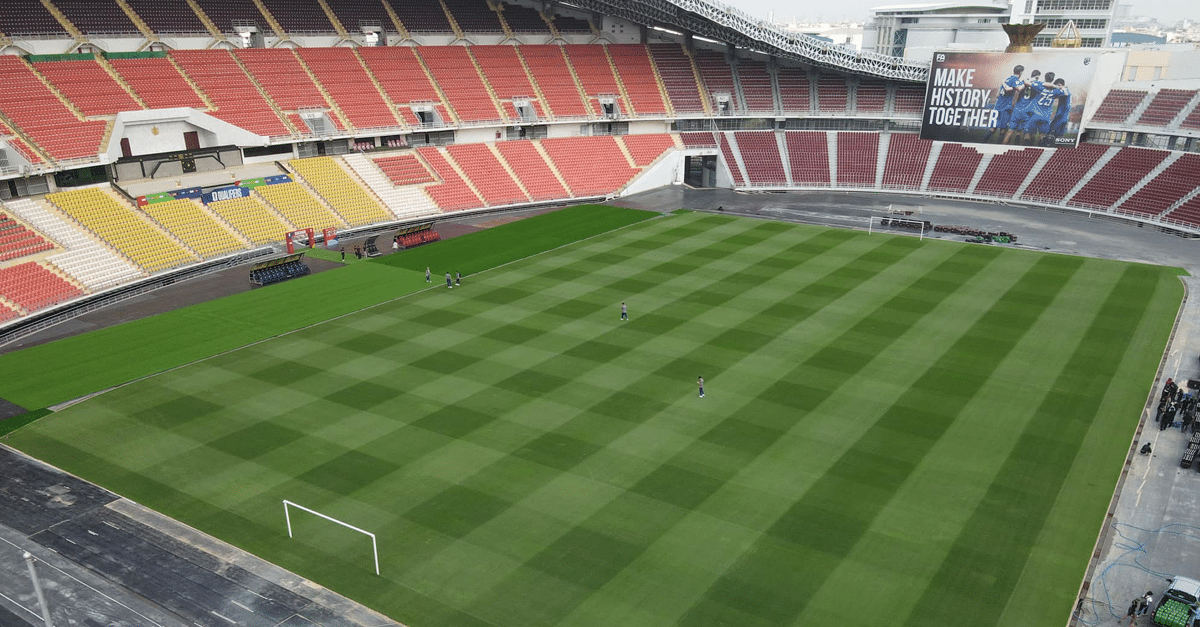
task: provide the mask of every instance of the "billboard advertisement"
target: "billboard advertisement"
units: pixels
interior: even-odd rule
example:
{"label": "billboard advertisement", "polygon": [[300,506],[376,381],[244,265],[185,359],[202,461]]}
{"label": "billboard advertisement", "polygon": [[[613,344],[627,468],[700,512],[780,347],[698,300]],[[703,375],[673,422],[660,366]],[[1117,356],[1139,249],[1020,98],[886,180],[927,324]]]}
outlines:
{"label": "billboard advertisement", "polygon": [[935,52],[927,88],[920,135],[922,139],[967,143],[1003,144],[1020,146],[1073,147],[1078,144],[1084,110],[1093,87],[1099,51],[1059,50],[1024,53],[970,52]]}

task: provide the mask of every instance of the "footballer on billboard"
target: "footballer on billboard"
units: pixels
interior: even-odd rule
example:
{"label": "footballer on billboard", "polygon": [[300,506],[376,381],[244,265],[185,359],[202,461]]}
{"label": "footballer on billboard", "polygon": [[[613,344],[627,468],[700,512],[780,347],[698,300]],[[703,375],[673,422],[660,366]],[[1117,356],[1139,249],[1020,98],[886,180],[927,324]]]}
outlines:
{"label": "footballer on billboard", "polygon": [[1029,53],[964,52],[938,52],[934,54],[927,91],[920,137],[924,139],[970,143],[1003,144],[1025,146],[1074,147],[1078,143],[1084,106],[1095,74],[1096,52],[1055,50]]}

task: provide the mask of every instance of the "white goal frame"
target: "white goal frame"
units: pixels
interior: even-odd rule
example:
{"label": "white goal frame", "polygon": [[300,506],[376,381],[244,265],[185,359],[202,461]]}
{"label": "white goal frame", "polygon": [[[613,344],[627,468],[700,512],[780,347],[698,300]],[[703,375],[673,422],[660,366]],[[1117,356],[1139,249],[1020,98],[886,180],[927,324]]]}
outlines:
{"label": "white goal frame", "polygon": [[372,542],[375,566],[375,574],[380,576],[379,560],[378,555],[376,535],[354,526],[298,504],[285,499],[283,502],[289,538],[294,538],[290,517],[289,505],[319,517],[370,537]]}
{"label": "white goal frame", "polygon": [[881,221],[885,219],[894,220],[902,220],[915,223],[919,222],[921,223],[921,227],[919,239],[923,240],[924,233],[926,229],[923,220],[914,220],[910,218],[897,218],[889,216],[873,216],[869,217],[868,230],[869,235],[873,233],[873,226],[875,221],[878,220],[881,222],[881,230],[883,226]]}

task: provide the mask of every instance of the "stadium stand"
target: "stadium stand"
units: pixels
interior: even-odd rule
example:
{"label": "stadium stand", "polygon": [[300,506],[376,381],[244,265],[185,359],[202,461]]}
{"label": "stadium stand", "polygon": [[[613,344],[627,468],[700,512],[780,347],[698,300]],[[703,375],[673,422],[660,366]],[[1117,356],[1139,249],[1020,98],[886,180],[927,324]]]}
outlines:
{"label": "stadium stand", "polygon": [[805,131],[786,131],[784,135],[792,180],[795,185],[820,186],[828,186],[831,182],[828,143],[825,133]]}
{"label": "stadium stand", "polygon": [[818,101],[818,108],[820,112],[842,114],[847,112],[849,99],[846,81],[842,76],[824,75],[819,76],[817,83]]}
{"label": "stadium stand", "polygon": [[716,138],[712,132],[684,132],[679,135],[685,147],[692,148],[715,148],[718,144]]}
{"label": "stadium stand", "polygon": [[374,162],[395,186],[412,185],[436,181],[427,169],[422,162],[418,160],[415,154],[407,154],[398,156],[375,159]]}
{"label": "stadium stand", "polygon": [[1138,120],[1138,125],[1163,126],[1169,125],[1198,92],[1194,90],[1160,89],[1156,94]]}
{"label": "stadium stand", "polygon": [[977,195],[983,195],[995,197],[1010,198],[1015,194],[1043,153],[1042,149],[1036,148],[1025,148],[994,155],[979,180],[973,193]]}
{"label": "stadium stand", "polygon": [[[597,99],[598,95],[620,96],[621,91],[604,47],[598,44],[585,44],[581,45],[566,45],[562,47],[588,99],[590,111],[598,115],[603,113],[602,108]],[[629,116],[630,111],[623,98],[618,98],[619,107],[623,115]]]}
{"label": "stadium stand", "polygon": [[1166,151],[1150,150],[1138,148],[1126,147],[1121,149],[1067,202],[1072,205],[1103,209],[1109,209],[1135,184],[1140,181],[1168,155]]}
{"label": "stadium stand", "polygon": [[34,151],[32,147],[22,139],[16,136],[16,132],[0,119],[0,138],[4,138],[10,148],[14,150],[32,164],[39,164],[44,163],[44,159]]}
{"label": "stadium stand", "polygon": [[446,211],[453,211],[481,207],[485,204],[453,167],[437,147],[422,147],[417,150],[419,154],[443,182],[428,186],[424,189],[437,206]]}
{"label": "stadium stand", "polygon": [[728,96],[728,109],[723,113],[731,115],[743,112],[734,83],[733,72],[723,53],[699,49],[694,52],[695,63],[703,82],[707,89],[706,97],[715,114],[719,115],[723,114],[717,107],[716,94],[722,93]]}
{"label": "stadium stand", "polygon": [[1148,95],[1145,91],[1113,89],[1106,96],[1092,118],[1093,122],[1102,122],[1123,123]]}
{"label": "stadium stand", "polygon": [[207,29],[185,0],[125,0],[130,7],[153,32],[161,34],[207,34]]}
{"label": "stadium stand", "polygon": [[653,163],[667,151],[675,147],[674,138],[669,134],[644,134],[640,135],[629,135],[618,138],[625,145],[633,159],[634,164],[638,167],[644,167]]}
{"label": "stadium stand", "polygon": [[737,131],[734,135],[751,185],[786,185],[788,182],[779,151],[776,133],[772,131]]}
{"label": "stadium stand", "polygon": [[518,116],[510,101],[515,97],[531,99],[540,119],[545,116],[537,99],[537,92],[531,83],[514,46],[506,45],[495,45],[493,46],[471,46],[468,51],[475,59],[480,69],[496,95],[506,105],[505,112],[510,120],[519,120]]}
{"label": "stadium stand", "polygon": [[408,47],[363,47],[358,50],[365,64],[378,81],[387,95],[397,106],[405,121],[411,125],[419,124],[417,117],[407,105],[418,102],[436,103],[443,121],[449,121],[445,104],[412,49]]}
{"label": "stadium stand", "polygon": [[532,77],[546,100],[544,104],[555,118],[569,118],[584,117],[589,114],[589,110],[579,90],[566,60],[562,47],[558,45],[522,45],[519,49]]}
{"label": "stadium stand", "polygon": [[204,92],[217,108],[211,115],[260,135],[271,136],[285,136],[291,134],[263,94],[250,80],[228,50],[174,50],[168,54]]}
{"label": "stadium stand", "polygon": [[293,0],[261,0],[263,5],[285,32],[294,34],[301,33],[327,33],[334,32],[334,28],[327,15],[318,2],[313,1],[297,2]]}
{"label": "stadium stand", "polygon": [[539,11],[533,8],[520,5],[505,3],[500,3],[502,17],[514,33],[531,34],[547,34],[551,32],[549,26]]}
{"label": "stadium stand", "polygon": [[1200,129],[1200,105],[1194,107],[1180,124],[1181,128],[1194,129]]}
{"label": "stadium stand", "polygon": [[741,187],[746,185],[746,180],[741,168],[736,157],[735,150],[732,145],[727,133],[715,133],[717,143],[731,176],[732,181],[735,187]]}
{"label": "stadium stand", "polygon": [[382,2],[363,2],[359,0],[325,0],[327,4],[343,27],[353,32],[359,31],[363,26],[372,25],[377,25],[386,33],[394,33],[396,29]]}
{"label": "stadium stand", "polygon": [[169,201],[149,204],[144,207],[145,213],[151,217],[204,259],[212,258],[248,247],[247,243],[222,225],[194,199],[178,199]]}
{"label": "stadium stand", "polygon": [[0,299],[0,324],[20,317],[21,313]]}
{"label": "stadium stand", "polygon": [[1118,207],[1118,212],[1131,213],[1144,216],[1157,216],[1185,197],[1189,193],[1196,188],[1197,181],[1200,181],[1200,155],[1192,154],[1183,154]]}
{"label": "stadium stand", "polygon": [[923,106],[925,94],[925,87],[922,85],[898,84],[895,90],[893,111],[897,114],[912,114],[921,115],[923,111]]}
{"label": "stadium stand", "polygon": [[580,34],[591,34],[593,31],[589,22],[585,19],[578,18],[561,14],[557,14],[553,17],[552,22],[556,30],[561,33]]}
{"label": "stadium stand", "polygon": [[883,114],[886,108],[887,94],[887,85],[881,82],[865,80],[858,83],[856,90],[854,109],[859,113]]}
{"label": "stadium stand", "polygon": [[565,188],[541,154],[536,148],[532,141],[526,140],[498,142],[496,147],[504,160],[514,172],[518,179],[534,201],[540,201],[569,198],[572,194]]}
{"label": "stadium stand", "polygon": [[166,57],[152,57],[150,58],[109,58],[108,62],[141,100],[151,109],[183,107],[206,109],[206,105],[175,67]]}
{"label": "stadium stand", "polygon": [[775,101],[773,81],[765,63],[756,60],[742,59],[738,63],[738,78],[745,101],[744,110],[748,113],[774,113],[777,109]]}
{"label": "stadium stand", "polygon": [[448,147],[447,152],[455,161],[489,206],[516,204],[529,202],[529,198],[520,188],[509,173],[500,163],[487,144],[456,144]]}
{"label": "stadium stand", "polygon": [[355,129],[390,128],[400,125],[356,55],[350,48],[301,48],[296,51],[302,61],[306,64],[337,104],[340,110]]}
{"label": "stadium stand", "polygon": [[107,125],[104,121],[82,122],[59,99],[56,95],[44,86],[24,59],[11,55],[0,55],[0,112],[6,116],[10,122],[32,139],[54,159],[95,158],[99,151],[99,145]]}
{"label": "stadium stand", "polygon": [[138,110],[142,108],[95,60],[64,60],[35,63],[33,67],[43,75],[86,116],[114,115],[122,111]]}
{"label": "stadium stand", "polygon": [[1047,163],[1036,173],[1033,181],[1021,195],[1022,199],[1053,204],[1061,202],[1065,196],[1096,163],[1107,151],[1109,147],[1092,144],[1080,144],[1077,148],[1070,150],[1055,150]]}
{"label": "stadium stand", "polygon": [[[344,156],[344,161],[364,182],[396,217],[402,219],[439,213],[438,209],[422,189],[413,185],[396,186],[372,160],[361,154],[352,154]],[[409,156],[420,170],[426,183],[434,180],[415,156]]]}
{"label": "stadium stand", "polygon": [[5,0],[5,10],[0,11],[0,33],[16,36],[25,35],[41,35],[66,36],[66,32],[63,27],[39,0]]}
{"label": "stadium stand", "polygon": [[492,33],[503,32],[503,28],[498,14],[491,8],[486,0],[443,0],[445,6],[462,31],[469,33]]}
{"label": "stadium stand", "polygon": [[260,33],[268,34],[272,32],[262,14],[251,0],[194,0],[211,22],[223,33],[235,33],[234,22],[240,22],[253,23]]}
{"label": "stadium stand", "polygon": [[407,30],[414,33],[443,33],[454,32],[440,2],[413,2],[406,0],[384,0],[392,9]]}
{"label": "stadium stand", "polygon": [[390,220],[394,217],[331,157],[316,157],[312,158],[291,160],[288,164],[351,226],[360,226]]}
{"label": "stadium stand", "polygon": [[909,190],[920,190],[922,179],[932,145],[931,141],[919,139],[916,134],[891,134],[881,185],[886,188]]}
{"label": "stadium stand", "polygon": [[665,88],[672,107],[677,115],[700,114],[706,112],[699,90],[698,83],[691,59],[679,44],[660,43],[647,46],[654,64]]}
{"label": "stadium stand", "polygon": [[665,114],[667,110],[660,84],[646,46],[635,44],[610,44],[605,47],[629,98],[631,107],[636,114],[642,116]]}
{"label": "stadium stand", "polygon": [[258,245],[281,241],[286,233],[297,228],[293,225],[288,223],[273,211],[256,195],[210,203],[207,208],[232,226],[252,243]]}
{"label": "stadium stand", "polygon": [[199,260],[195,255],[171,238],[162,230],[126,203],[117,201],[112,194],[97,188],[84,188],[77,190],[49,194],[45,198],[85,228],[94,233],[150,274]]}
{"label": "stadium stand", "polygon": [[319,107],[328,108],[329,104],[314,83],[291,49],[238,49],[234,53],[248,69],[251,75],[282,110],[293,111],[303,107]]}
{"label": "stadium stand", "polygon": [[811,85],[807,74],[802,68],[780,67],[777,74],[778,85],[781,101],[781,108],[783,113],[808,113],[811,108]]}
{"label": "stadium stand", "polygon": [[114,0],[53,0],[53,4],[72,25],[86,35],[114,34],[118,35],[135,34],[139,32],[137,28]]}
{"label": "stadium stand", "polygon": [[40,264],[35,262],[24,263],[0,269],[0,296],[19,307],[28,313],[64,302],[83,295],[83,291],[66,279]]}
{"label": "stadium stand", "polygon": [[494,99],[484,85],[465,47],[457,46],[423,46],[416,49],[418,56],[422,59],[440,88],[445,95],[459,120],[466,122],[493,122],[502,120],[502,116]]}
{"label": "stadium stand", "polygon": [[[593,136],[591,137],[559,138],[544,139],[541,143],[555,168],[560,172],[575,196],[598,196],[616,192],[633,178],[639,171],[630,166],[613,136]],[[586,154],[586,158],[579,157]]]}
{"label": "stadium stand", "polygon": [[872,133],[839,132],[837,136],[837,178],[839,186],[866,187],[875,187],[878,158],[878,134]]}
{"label": "stadium stand", "polygon": [[[258,195],[270,206],[298,229],[311,228],[318,232],[326,228],[347,226],[341,219],[318,201],[300,183],[293,182],[256,187],[253,192]],[[276,234],[276,242],[281,234]]]}
{"label": "stadium stand", "polygon": [[1200,226],[1200,195],[1197,195],[1180,204],[1177,208],[1169,212],[1165,217],[1169,221],[1176,222],[1192,226]]}
{"label": "stadium stand", "polygon": [[947,143],[942,146],[929,180],[928,191],[938,191],[962,193],[966,191],[983,155],[973,148],[955,143]]}
{"label": "stadium stand", "polygon": [[55,245],[24,225],[4,213],[0,213],[0,262],[5,262],[31,255],[55,249]]}

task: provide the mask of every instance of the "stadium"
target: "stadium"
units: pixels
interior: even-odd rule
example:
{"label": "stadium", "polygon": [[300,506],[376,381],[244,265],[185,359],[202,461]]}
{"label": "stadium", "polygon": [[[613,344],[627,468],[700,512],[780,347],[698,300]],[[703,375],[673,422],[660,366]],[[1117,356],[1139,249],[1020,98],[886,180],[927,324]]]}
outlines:
{"label": "stadium", "polygon": [[1120,617],[1128,600],[1188,572],[1200,533],[1192,461],[1200,445],[1190,413],[1159,404],[1168,378],[1185,394],[1200,385],[1200,307],[1192,295],[1200,230],[1200,89],[1195,81],[1122,82],[1122,51],[1071,51],[1087,71],[1053,67],[1076,100],[1059,106],[1064,131],[995,137],[951,114],[934,140],[923,127],[938,65],[849,50],[702,0],[540,2],[533,0],[7,0],[0,9],[0,557],[0,625],[566,626],[571,625],[1092,625]]}

